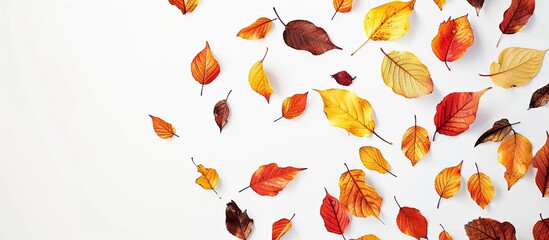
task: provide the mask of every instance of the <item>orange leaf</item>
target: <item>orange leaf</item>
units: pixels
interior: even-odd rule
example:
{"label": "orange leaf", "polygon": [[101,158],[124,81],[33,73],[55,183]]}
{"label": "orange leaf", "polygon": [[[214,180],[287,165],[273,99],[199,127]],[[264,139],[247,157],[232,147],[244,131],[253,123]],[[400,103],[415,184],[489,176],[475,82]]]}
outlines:
{"label": "orange leaf", "polygon": [[447,199],[454,196],[460,189],[461,185],[461,168],[463,163],[463,159],[459,165],[443,169],[436,177],[434,185],[437,192],[439,196],[438,204],[437,205],[437,209],[439,208],[442,197],[443,198]]}
{"label": "orange leaf", "polygon": [[494,195],[494,187],[492,181],[489,176],[483,173],[479,172],[477,163],[475,163],[477,170],[477,174],[474,174],[469,178],[467,186],[471,197],[480,207],[484,209],[491,201]]}
{"label": "orange leaf", "polygon": [[[533,14],[535,7],[535,0],[512,0],[510,5],[508,9],[504,12],[503,19],[499,26],[503,37],[503,34],[513,34],[519,32],[527,23],[529,19]],[[499,39],[497,44],[499,46]]]}
{"label": "orange leaf", "polygon": [[249,72],[249,83],[252,89],[259,94],[264,96],[268,103],[270,102],[270,96],[274,91],[271,86],[267,75],[265,71],[263,66],[263,62],[268,52],[268,48],[267,47],[265,54],[261,60],[255,63],[252,67]]}
{"label": "orange leaf", "polygon": [[193,164],[197,167],[197,171],[202,175],[194,181],[204,189],[209,190],[213,190],[214,193],[219,196],[219,195],[215,189],[217,185],[219,180],[219,176],[216,170],[212,168],[205,168],[202,164],[196,165],[193,158],[191,158]]}
{"label": "orange leaf", "polygon": [[335,12],[331,19],[333,20],[337,12],[345,13],[350,12],[352,8],[353,0],[333,0],[333,6],[335,10]]}
{"label": "orange leaf", "polygon": [[174,136],[179,137],[176,133],[175,129],[172,125],[172,124],[166,122],[160,118],[150,115],[149,116],[151,117],[155,133],[161,138],[165,139],[170,138]]}
{"label": "orange leaf", "polygon": [[339,182],[340,192],[340,196],[339,198],[342,204],[345,205],[351,214],[357,217],[364,217],[372,216],[376,217],[379,221],[380,209],[383,199],[383,198],[379,196],[375,188],[370,186],[365,183],[365,175],[364,171],[358,169],[350,170],[347,169],[347,171],[341,175]]}
{"label": "orange leaf", "polygon": [[434,1],[437,5],[442,12],[443,6],[445,4],[446,0],[434,0]]}
{"label": "orange leaf", "polygon": [[204,85],[210,84],[213,80],[214,81],[220,72],[220,65],[214,57],[211,50],[208,42],[206,40],[206,45],[204,49],[197,54],[194,58],[191,64],[191,72],[193,77],[196,81],[202,85],[201,90],[201,96],[202,96]]}
{"label": "orange leaf", "polygon": [[273,223],[272,228],[272,240],[280,240],[284,234],[288,232],[291,229],[292,225],[291,221],[295,215],[295,214],[289,219],[283,218]]}
{"label": "orange leaf", "polygon": [[532,146],[530,142],[527,138],[522,135],[518,133],[514,133],[503,141],[498,149],[498,162],[503,165],[506,169],[504,176],[507,181],[508,187],[509,191],[511,187],[516,181],[524,176],[528,169],[531,163],[532,159]]}
{"label": "orange leaf", "polygon": [[346,207],[337,199],[329,194],[325,188],[326,195],[321,206],[320,210],[320,214],[324,222],[327,231],[337,234],[343,235],[347,228],[350,222],[350,219]]}
{"label": "orange leaf", "polygon": [[395,177],[397,176],[388,170],[390,170],[390,165],[385,159],[381,153],[380,150],[374,147],[370,146],[364,146],[359,149],[359,155],[362,162],[365,167],[370,170],[376,171],[383,174],[388,173]]}
{"label": "orange leaf", "polygon": [[264,38],[269,32],[272,26],[272,21],[276,20],[276,18],[274,19],[270,19],[263,17],[259,17],[255,22],[248,26],[240,30],[237,34],[238,37],[249,40],[255,40]]}
{"label": "orange leaf", "polygon": [[444,62],[449,70],[448,62],[452,62],[461,58],[465,53],[468,47],[472,45],[474,41],[474,35],[470,24],[466,15],[453,20],[450,18],[446,21],[440,24],[438,33],[432,41],[432,50],[439,59]]}
{"label": "orange leaf", "polygon": [[495,220],[488,218],[483,218],[479,217],[479,218],[472,221],[466,224],[465,227],[466,233],[470,240],[484,240],[488,239],[509,240],[516,240],[515,232],[516,233],[514,226],[508,222],[501,223]]}
{"label": "orange leaf", "polygon": [[200,1],[201,0],[169,0],[170,4],[174,5],[179,8],[182,12],[184,14],[194,11],[194,10]]}
{"label": "orange leaf", "polygon": [[308,92],[301,94],[296,94],[292,96],[285,99],[282,104],[282,115],[279,119],[274,120],[275,122],[283,118],[290,119],[296,118],[297,117],[301,115],[306,108]]}
{"label": "orange leaf", "polygon": [[226,210],[226,227],[229,232],[233,235],[240,239],[246,240],[248,238],[252,231],[254,223],[253,219],[249,218],[246,209],[242,212],[235,202],[231,200],[231,202],[227,203]]}
{"label": "orange leaf", "polygon": [[415,116],[414,117],[415,121],[414,126],[407,129],[402,139],[401,148],[405,155],[411,162],[413,166],[420,160],[427,155],[430,149],[431,144],[429,139],[427,130],[421,126],[417,126],[417,120]]}
{"label": "orange leaf", "polygon": [[534,225],[533,229],[532,233],[533,231],[534,240],[549,240],[549,218],[545,219],[544,220],[541,214],[540,215],[541,220],[540,220]]}
{"label": "orange leaf", "polygon": [[418,240],[422,238],[427,239],[428,226],[426,218],[424,217],[418,209],[409,207],[401,207],[397,200],[395,195],[395,200],[400,209],[398,214],[396,220],[397,225],[402,233],[415,238]]}
{"label": "orange leaf", "polygon": [[307,169],[308,168],[303,168],[285,167],[281,168],[275,163],[271,163],[269,164],[260,166],[255,172],[252,176],[249,186],[239,191],[241,192],[250,187],[258,194],[264,196],[275,196],[286,187],[286,185],[296,177],[299,172]]}
{"label": "orange leaf", "polygon": [[441,226],[443,230],[439,235],[439,240],[453,240],[452,236],[446,231],[442,225],[439,226]]}
{"label": "orange leaf", "polygon": [[366,235],[361,237],[357,239],[350,239],[353,240],[379,240],[381,239],[376,236],[372,234],[368,234],[370,235]]}
{"label": "orange leaf", "polygon": [[477,92],[458,92],[449,94],[437,105],[434,120],[436,127],[436,131],[433,137],[434,141],[437,132],[449,136],[456,136],[466,131],[476,118],[479,101],[483,94],[491,88],[487,88]]}
{"label": "orange leaf", "polygon": [[549,196],[549,132],[546,132],[547,137],[546,142],[544,146],[538,150],[532,161],[533,168],[537,168],[536,183],[538,187],[541,192],[543,197]]}

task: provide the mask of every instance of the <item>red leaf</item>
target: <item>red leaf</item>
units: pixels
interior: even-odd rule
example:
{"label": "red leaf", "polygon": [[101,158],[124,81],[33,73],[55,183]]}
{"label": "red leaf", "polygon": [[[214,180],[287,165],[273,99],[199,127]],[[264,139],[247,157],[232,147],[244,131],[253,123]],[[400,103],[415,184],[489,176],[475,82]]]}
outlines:
{"label": "red leaf", "polygon": [[536,179],[536,183],[538,187],[541,192],[543,197],[549,196],[549,132],[546,132],[547,137],[546,142],[538,151],[534,157],[532,161],[532,166],[537,169]]}
{"label": "red leaf", "polygon": [[[254,173],[251,178],[249,188],[250,187],[258,194],[264,196],[275,196],[286,187],[286,185],[296,177],[299,172],[308,169],[306,168],[284,167],[279,167],[275,162],[270,164],[260,166]],[[248,188],[247,187],[239,191],[240,192]]]}
{"label": "red leaf", "polygon": [[323,219],[327,231],[337,234],[343,235],[347,228],[350,222],[349,214],[346,207],[336,198],[332,196],[328,193],[325,188],[326,194],[320,209],[320,213]]}
{"label": "red leaf", "polygon": [[507,222],[499,223],[501,222],[488,218],[483,218],[479,217],[479,218],[472,221],[466,224],[465,227],[466,233],[470,240],[483,240],[487,239],[508,240],[516,240],[515,232],[515,228],[511,223]]}
{"label": "red leaf", "polygon": [[540,215],[541,220],[538,221],[534,226],[532,232],[533,232],[534,240],[549,240],[549,218],[545,219],[544,220],[541,214]]}
{"label": "red leaf", "polygon": [[289,219],[283,218],[273,223],[272,228],[272,240],[277,240],[281,239],[283,235],[289,231],[291,229],[292,225],[291,221],[295,215],[295,214]]}
{"label": "red leaf", "polygon": [[[512,0],[510,5],[508,9],[504,12],[503,19],[499,26],[503,37],[503,34],[513,34],[519,32],[527,23],[529,19],[533,14],[535,7],[535,0]],[[499,46],[499,40],[498,43]]]}
{"label": "red leaf", "polygon": [[395,200],[400,209],[396,221],[397,225],[402,233],[417,239],[423,238],[427,239],[428,226],[426,218],[424,217],[418,209],[409,207],[401,207],[395,197]]}
{"label": "red leaf", "polygon": [[352,84],[352,81],[357,77],[352,77],[350,74],[345,71],[341,71],[337,73],[330,76],[335,79],[337,83],[344,86],[348,86]]}

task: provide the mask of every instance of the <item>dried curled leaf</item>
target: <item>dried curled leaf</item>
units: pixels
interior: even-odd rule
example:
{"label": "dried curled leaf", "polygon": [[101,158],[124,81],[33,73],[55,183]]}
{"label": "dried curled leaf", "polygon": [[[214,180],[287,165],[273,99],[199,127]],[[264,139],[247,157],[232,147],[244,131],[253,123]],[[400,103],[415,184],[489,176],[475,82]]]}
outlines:
{"label": "dried curled leaf", "polygon": [[549,101],[549,84],[548,84],[543,87],[537,90],[532,94],[529,106],[529,109],[541,107],[548,103]]}
{"label": "dried curled leaf", "polygon": [[444,169],[436,176],[434,184],[436,190],[439,196],[438,204],[437,205],[437,209],[439,208],[442,197],[443,198],[447,199],[454,196],[460,189],[461,185],[461,170],[463,162],[462,160],[457,166],[449,167]]}
{"label": "dried curled leaf", "polygon": [[332,196],[328,193],[325,188],[326,195],[321,206],[320,210],[320,214],[324,222],[324,224],[328,232],[330,232],[343,235],[347,229],[350,222],[349,214],[346,207],[336,198]]}
{"label": "dried curled leaf", "polygon": [[413,166],[429,153],[431,143],[429,139],[427,130],[421,126],[417,126],[417,122],[416,117],[414,117],[415,121],[414,126],[407,129],[402,138],[401,148],[405,155],[411,162]]}
{"label": "dried curled leaf", "polygon": [[518,123],[510,124],[508,120],[504,118],[494,123],[492,128],[483,133],[476,142],[474,146],[476,147],[477,146],[482,143],[489,141],[495,142],[499,142],[503,140],[508,134],[512,129],[512,125],[516,124]]}
{"label": "dried curled leaf", "polygon": [[197,170],[201,175],[194,181],[204,189],[207,190],[212,190],[214,191],[216,195],[218,195],[217,191],[215,189],[219,181],[219,176],[216,170],[212,168],[205,168],[202,164],[196,165],[193,158],[191,158],[191,159],[193,163],[197,168]]}
{"label": "dried curled leaf", "polygon": [[368,235],[363,236],[357,239],[350,239],[353,240],[382,240],[376,236],[372,234],[368,234]]}
{"label": "dried curled leaf", "polygon": [[541,221],[540,219],[534,226],[532,231],[534,239],[535,240],[549,240],[549,218],[543,219],[542,215],[540,214]]}
{"label": "dried curled leaf", "polygon": [[407,98],[417,98],[432,93],[433,89],[433,84],[430,73],[426,66],[412,53],[403,51],[392,51],[387,54],[382,48],[381,50],[385,56],[382,63],[381,72],[384,83],[396,93]]}
{"label": "dried curled leaf", "polygon": [[537,152],[532,161],[533,168],[537,168],[536,183],[543,197],[549,196],[549,132],[546,132],[547,137],[546,142]]}
{"label": "dried curled leaf", "polygon": [[427,236],[428,230],[428,226],[426,218],[424,217],[418,209],[410,207],[401,207],[395,196],[395,201],[400,209],[398,214],[396,220],[397,225],[401,232],[418,240],[422,238],[428,239]]}
{"label": "dried curled leaf", "polygon": [[449,71],[450,69],[447,62],[452,62],[461,58],[474,41],[474,34],[467,15],[454,19],[448,18],[448,20],[440,24],[438,33],[432,41],[432,50],[439,59],[444,62]]}
{"label": "dried curled leaf", "polygon": [[249,236],[251,234],[254,223],[253,219],[249,218],[246,209],[243,213],[234,201],[231,200],[231,202],[227,203],[226,212],[226,227],[229,232],[233,235],[240,239],[246,240]]}
{"label": "dried curled leaf", "polygon": [[350,12],[352,8],[353,0],[333,0],[333,6],[335,10],[335,12],[331,19],[333,20],[335,16],[338,12],[345,13]]}
{"label": "dried curled leaf", "polygon": [[359,149],[359,155],[362,162],[365,167],[370,170],[376,171],[383,174],[388,173],[396,177],[391,171],[390,173],[390,165],[383,156],[380,151],[380,150],[374,147],[370,146],[364,146]]}
{"label": "dried curled leaf", "polygon": [[[249,187],[251,187],[256,193],[262,196],[275,196],[286,187],[286,185],[296,177],[298,173],[308,168],[283,167],[279,167],[276,163],[271,163],[269,164],[260,166],[254,173],[251,178]],[[247,187],[239,191],[240,192],[248,188]]]}
{"label": "dried curled leaf", "polygon": [[383,198],[379,196],[375,188],[370,186],[365,183],[365,175],[364,171],[357,169],[349,170],[342,174],[339,180],[340,194],[339,198],[342,204],[346,206],[348,210],[353,216],[367,218],[365,217],[373,216],[379,220],[380,210]]}
{"label": "dried curled leaf", "polygon": [[170,4],[171,4],[179,8],[184,15],[190,12],[194,11],[194,10],[200,1],[201,0],[169,0]]}
{"label": "dried curled leaf", "polygon": [[293,119],[299,116],[303,113],[306,108],[307,104],[307,100],[308,92],[301,94],[296,94],[292,96],[285,99],[282,104],[282,116],[279,118],[275,120],[275,122],[283,118],[289,119]]}
{"label": "dried curled leaf", "polygon": [[488,239],[509,240],[516,240],[515,232],[516,232],[514,227],[511,223],[507,222],[501,223],[495,220],[488,218],[483,218],[479,217],[479,218],[472,221],[466,224],[465,227],[466,233],[470,240],[484,240]]}
{"label": "dried curled leaf", "polygon": [[219,128],[221,134],[223,127],[227,124],[230,113],[230,109],[227,103],[228,98],[232,90],[227,94],[227,96],[224,100],[220,100],[214,107],[213,113],[214,115],[214,119]]}
{"label": "dried curled leaf", "polygon": [[492,181],[489,176],[483,173],[479,172],[478,165],[476,164],[477,173],[472,175],[469,179],[467,184],[469,193],[471,197],[481,208],[485,209],[488,204],[490,203],[493,198],[494,194],[494,187]]}
{"label": "dried curled leaf", "polygon": [[170,123],[166,122],[162,119],[161,118],[150,115],[149,116],[151,117],[155,133],[161,138],[165,139],[170,138],[174,136],[179,137],[176,133],[176,131],[174,127]]}
{"label": "dried curled leaf", "polygon": [[442,11],[443,7],[444,3],[445,5],[446,0],[434,0],[435,4],[438,6],[441,11]]}
{"label": "dried curled leaf", "polygon": [[208,42],[206,40],[206,45],[204,49],[197,54],[192,61],[191,66],[191,72],[193,77],[196,81],[202,85],[201,90],[201,96],[202,96],[204,85],[208,85],[216,79],[220,72],[220,65],[214,57],[211,50]]}
{"label": "dried curled leaf", "polygon": [[477,16],[479,16],[480,11],[483,6],[485,0],[467,0],[474,8],[475,6]]}
{"label": "dried curled leaf", "polygon": [[285,42],[288,46],[297,50],[304,50],[309,52],[314,55],[320,55],[330,50],[337,49],[341,49],[341,48],[333,44],[330,39],[326,31],[322,28],[318,27],[312,23],[306,20],[294,20],[286,24],[282,21],[280,17],[274,8],[272,8],[280,21],[285,27],[283,34],[283,38]]}
{"label": "dried curled leaf", "polygon": [[269,32],[272,26],[272,21],[276,20],[276,18],[274,19],[264,18],[266,17],[259,17],[255,22],[244,28],[240,30],[237,34],[238,37],[249,40],[256,40],[264,38]]}
{"label": "dried curled leaf", "polygon": [[[535,7],[535,0],[512,0],[510,5],[508,9],[504,12],[503,19],[499,26],[503,37],[503,34],[513,34],[519,32],[527,23],[529,19],[533,14]],[[499,46],[499,40],[497,44]]]}
{"label": "dried curled leaf", "polygon": [[453,240],[452,236],[446,231],[442,225],[440,225],[443,229],[443,230],[439,235],[439,240]]}
{"label": "dried curled leaf", "polygon": [[531,163],[532,159],[532,146],[530,142],[527,138],[522,135],[518,133],[514,133],[503,141],[498,149],[498,162],[503,165],[506,169],[504,176],[507,182],[508,190],[510,190],[511,186],[517,181],[525,175]]}
{"label": "dried curled leaf", "polygon": [[352,77],[350,74],[345,71],[341,71],[337,73],[330,76],[335,79],[338,84],[345,86],[349,86],[353,83],[351,82],[357,77]]}
{"label": "dried curled leaf", "polygon": [[273,223],[272,228],[272,240],[280,240],[284,234],[285,234],[290,230],[292,226],[292,222],[291,221],[295,215],[295,214],[289,219],[283,218]]}
{"label": "dried curled leaf", "polygon": [[491,78],[494,84],[503,88],[519,87],[527,83],[536,76],[542,64],[545,54],[548,50],[540,50],[523,48],[513,47],[503,49],[498,58],[498,62],[493,62],[490,67],[490,74],[480,74],[480,76]]}
{"label": "dried curled leaf", "polygon": [[483,94],[491,88],[487,88],[477,92],[462,92],[452,93],[443,98],[443,100],[437,105],[434,120],[436,127],[436,131],[433,137],[434,141],[437,132],[449,136],[456,136],[468,130],[470,125],[475,121],[479,103],[479,101]]}
{"label": "dried curled leaf", "polygon": [[322,97],[324,104],[324,111],[328,119],[332,125],[345,129],[350,133],[358,137],[370,136],[372,133],[382,140],[390,144],[391,144],[382,138],[374,131],[375,123],[371,115],[373,112],[373,108],[367,100],[359,98],[356,94],[350,91],[342,89],[338,89],[316,90]]}
{"label": "dried curled leaf", "polygon": [[253,65],[249,72],[249,83],[252,89],[256,92],[261,95],[266,99],[269,104],[270,101],[270,96],[274,91],[271,86],[269,79],[264,69],[263,62],[268,53],[268,49],[267,47],[264,57]]}

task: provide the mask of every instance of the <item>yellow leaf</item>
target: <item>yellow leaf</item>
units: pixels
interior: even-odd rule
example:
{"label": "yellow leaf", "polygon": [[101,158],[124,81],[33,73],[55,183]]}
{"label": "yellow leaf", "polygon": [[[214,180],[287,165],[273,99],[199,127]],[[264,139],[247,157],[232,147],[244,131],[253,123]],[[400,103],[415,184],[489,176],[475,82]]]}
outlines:
{"label": "yellow leaf", "polygon": [[269,32],[272,26],[272,21],[277,19],[271,19],[273,20],[263,17],[259,17],[255,22],[244,28],[240,30],[237,34],[238,37],[249,40],[255,40],[264,38]]}
{"label": "yellow leaf", "polygon": [[380,150],[374,147],[369,146],[365,146],[360,148],[359,152],[360,158],[363,164],[367,169],[371,170],[376,171],[383,174],[388,173],[396,177],[393,173],[390,172],[390,165],[381,154]]}
{"label": "yellow leaf", "polygon": [[530,142],[527,138],[522,135],[518,133],[514,133],[514,134],[508,137],[503,141],[498,149],[498,162],[503,165],[506,169],[504,176],[507,182],[508,186],[508,190],[510,190],[511,186],[519,179],[523,177],[527,171],[531,163],[533,157],[532,154],[532,146]]}
{"label": "yellow leaf", "polygon": [[372,133],[382,140],[390,144],[393,144],[381,138],[374,130],[375,123],[371,115],[373,112],[373,108],[367,100],[359,98],[356,94],[350,91],[339,89],[316,90],[322,97],[324,104],[324,111],[328,119],[332,125],[342,128],[354,135],[359,137],[370,136]]}
{"label": "yellow leaf", "polygon": [[347,207],[347,208],[352,215],[358,217],[364,217],[373,216],[379,219],[380,209],[383,200],[384,199],[377,194],[376,189],[370,186],[365,183],[365,175],[364,171],[358,169],[348,170],[342,174],[339,181],[340,193],[340,202]]}
{"label": "yellow leaf", "polygon": [[384,83],[396,93],[407,98],[415,98],[432,93],[433,89],[433,83],[428,69],[415,55],[409,52],[402,51],[392,51],[388,54],[381,50],[385,56],[382,63],[381,70],[382,76]]}
{"label": "yellow leaf", "polygon": [[413,12],[416,0],[412,0],[409,2],[393,1],[371,9],[366,15],[364,19],[364,30],[368,38],[368,40],[361,45],[356,51],[351,54],[352,56],[365,45],[369,40],[380,41],[391,41],[396,40],[404,36],[407,32],[409,28],[408,16]]}
{"label": "yellow leaf", "polygon": [[405,155],[411,162],[413,166],[421,159],[428,154],[431,145],[428,134],[427,130],[422,127],[417,126],[417,121],[415,117],[415,123],[413,127],[408,128],[403,136],[402,141],[401,148]]}
{"label": "yellow leaf", "polygon": [[368,234],[370,235],[366,235],[361,237],[357,239],[350,239],[353,240],[382,240],[376,236],[372,234]]}
{"label": "yellow leaf", "polygon": [[443,169],[436,177],[435,182],[435,188],[437,192],[440,197],[437,205],[437,209],[439,208],[441,199],[443,198],[447,199],[454,196],[460,189],[461,185],[461,169],[463,162],[462,160],[459,165]]}
{"label": "yellow leaf", "polygon": [[489,176],[483,173],[479,172],[477,163],[475,163],[477,169],[477,173],[472,175],[469,179],[467,184],[469,193],[471,197],[480,207],[484,209],[491,201],[494,195],[494,187],[492,181]]}
{"label": "yellow leaf", "polygon": [[498,58],[498,62],[493,62],[490,67],[490,74],[480,74],[480,76],[489,77],[491,78],[494,84],[503,88],[519,87],[529,82],[533,78],[535,77],[541,67],[544,57],[547,50],[540,50],[523,48],[513,47],[503,49]]}
{"label": "yellow leaf", "polygon": [[216,170],[212,168],[207,168],[202,165],[203,164],[196,165],[193,158],[191,158],[191,159],[193,163],[197,168],[197,170],[201,175],[194,181],[204,189],[207,190],[212,190],[218,195],[217,190],[216,192],[215,188],[217,185],[219,180],[219,176]]}
{"label": "yellow leaf", "polygon": [[434,1],[437,5],[442,12],[443,5],[445,4],[446,0],[434,0]]}
{"label": "yellow leaf", "polygon": [[263,58],[263,59],[255,63],[250,70],[249,75],[249,83],[252,89],[256,92],[265,97],[268,103],[270,102],[270,96],[274,91],[271,86],[263,66],[263,62],[268,52],[268,47]]}

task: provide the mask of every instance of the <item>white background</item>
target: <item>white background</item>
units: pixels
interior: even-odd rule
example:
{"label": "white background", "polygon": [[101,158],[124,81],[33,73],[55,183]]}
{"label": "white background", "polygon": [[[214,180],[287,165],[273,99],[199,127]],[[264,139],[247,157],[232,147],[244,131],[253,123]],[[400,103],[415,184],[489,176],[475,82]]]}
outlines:
{"label": "white background", "polygon": [[[526,111],[531,94],[549,82],[547,59],[537,77],[523,87],[507,90],[494,86],[489,78],[478,77],[478,73],[488,73],[490,64],[504,47],[514,46],[547,49],[549,36],[549,1],[537,1],[536,11],[527,26],[518,34],[504,36],[499,48],[494,47],[500,34],[498,25],[510,1],[487,1],[479,18],[466,0],[449,0],[441,13],[431,0],[419,0],[410,19],[411,29],[401,40],[390,42],[370,42],[353,58],[349,54],[366,39],[362,25],[363,17],[368,10],[388,1],[356,1],[353,10],[330,21],[334,10],[330,0],[202,1],[195,11],[185,16],[166,0],[71,1],[67,0],[0,0],[0,239],[235,239],[225,229],[225,204],[232,199],[256,221],[251,239],[270,239],[272,222],[295,213],[294,227],[283,239],[342,239],[325,230],[319,211],[326,187],[335,197],[339,195],[338,181],[346,163],[351,167],[365,170],[368,184],[373,185],[384,199],[380,217],[386,225],[373,218],[353,218],[346,235],[349,240],[372,232],[383,239],[412,239],[400,233],[395,223],[398,208],[392,198],[396,194],[401,204],[419,208],[429,221],[429,239],[437,238],[442,223],[455,239],[467,239],[462,225],[480,216],[510,221],[516,226],[518,239],[532,239],[531,229],[541,213],[549,217],[549,198],[542,198],[534,182],[535,170],[531,170],[508,191],[503,176],[504,168],[497,163],[497,143],[488,143],[472,148],[476,139],[497,120],[506,117],[512,122],[522,122],[514,128],[530,139],[535,153],[545,141],[545,131],[549,130],[549,106]],[[495,87],[482,97],[477,118],[470,130],[456,137],[438,136],[428,156],[413,167],[400,150],[402,133],[413,124],[413,115],[417,114],[419,124],[433,134],[435,106],[447,93],[459,91],[477,91],[490,86]],[[395,143],[390,146],[373,137],[359,138],[347,135],[344,130],[330,126],[322,110],[322,100],[313,90],[340,87],[329,75],[346,69],[358,78],[348,89],[369,100],[375,109],[376,132]],[[287,47],[282,40],[283,25],[276,21],[271,32],[264,40],[248,41],[235,37],[238,30],[262,16],[274,18],[273,5],[284,20],[306,19],[325,29],[334,43],[343,48],[317,56]],[[409,100],[395,94],[383,84],[380,74],[382,55],[380,46],[386,51],[403,50],[413,52],[429,67],[435,86],[433,94],[417,99]],[[468,14],[475,34],[475,42],[462,59],[450,64],[452,71],[448,71],[432,52],[430,45],[441,21]],[[285,166],[308,167],[276,197],[262,197],[249,190],[239,193],[259,166],[272,162]],[[200,85],[191,78],[190,61],[204,46],[207,39],[221,66],[220,76],[199,97]],[[435,175],[445,167],[455,165],[464,159],[461,191],[436,209],[437,195],[433,186]],[[466,181],[475,171],[474,162],[493,179],[496,191],[494,200],[484,211],[472,201],[466,189]],[[247,79],[249,68],[264,55],[265,47],[271,49],[264,64],[275,90],[270,103],[250,89]],[[397,178],[364,169],[358,157],[358,148],[367,145],[378,147],[391,164]],[[271,121],[280,116],[280,104],[285,97],[309,90],[309,104],[304,114],[295,120]],[[208,167],[216,168],[221,178],[218,190],[223,200],[193,183],[198,175],[189,157]],[[212,116],[213,105],[231,90],[229,122],[221,135]],[[148,113],[161,117],[176,127],[181,138],[163,140],[155,136]]]}

